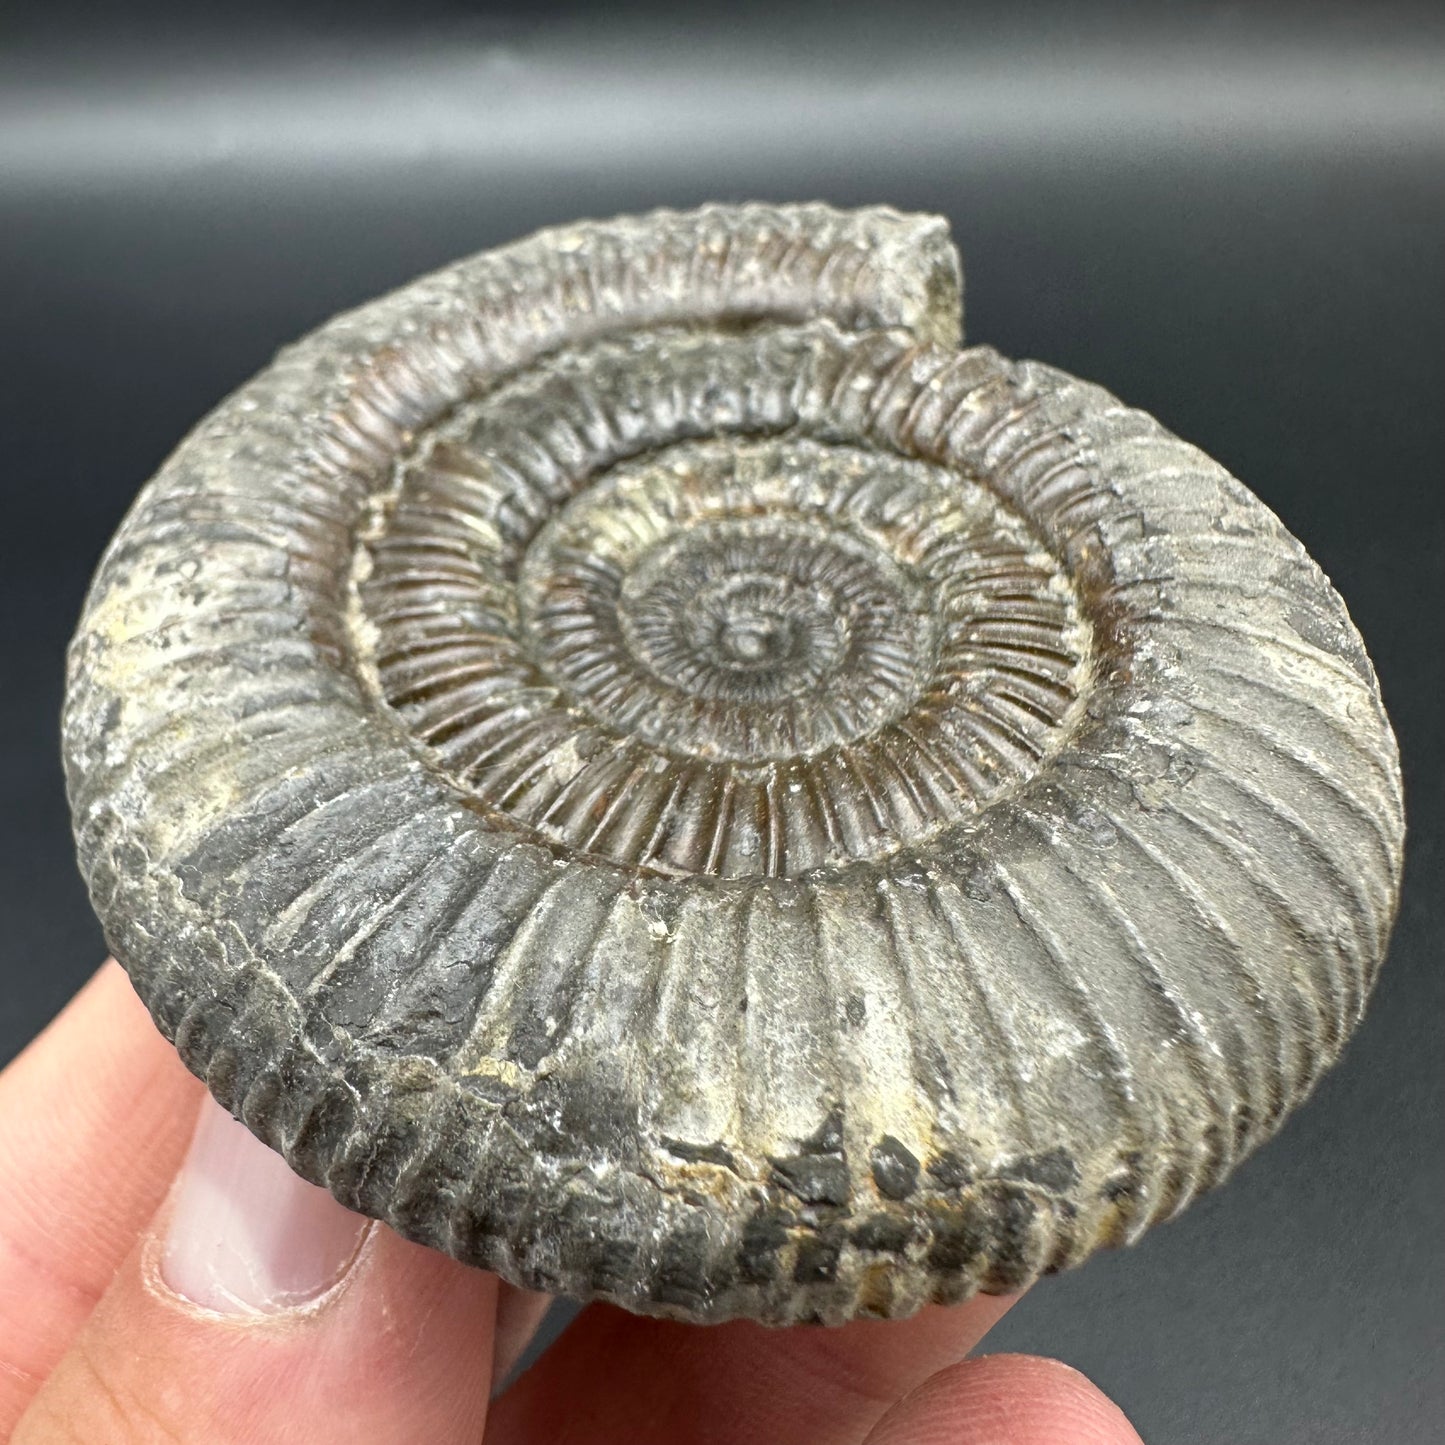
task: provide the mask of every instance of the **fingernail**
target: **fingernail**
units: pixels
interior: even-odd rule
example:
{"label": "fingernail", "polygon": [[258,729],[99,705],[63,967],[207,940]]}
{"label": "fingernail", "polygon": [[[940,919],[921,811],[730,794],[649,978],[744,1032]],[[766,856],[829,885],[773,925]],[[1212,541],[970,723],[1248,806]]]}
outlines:
{"label": "fingernail", "polygon": [[306,1305],[337,1285],[357,1255],[371,1221],[345,1209],[325,1191],[297,1177],[278,1154],[265,1146],[210,1098],[206,1098],[176,1186],[159,1266],[162,1279],[173,1292],[204,1308],[227,1314],[279,1314]]}

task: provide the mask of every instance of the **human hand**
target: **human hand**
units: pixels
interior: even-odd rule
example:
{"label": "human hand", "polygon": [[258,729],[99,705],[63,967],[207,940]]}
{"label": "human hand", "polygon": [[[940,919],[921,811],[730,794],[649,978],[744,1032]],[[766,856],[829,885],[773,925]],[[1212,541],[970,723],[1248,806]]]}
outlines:
{"label": "human hand", "polygon": [[220,1110],[152,1026],[121,970],[108,962],[46,1032],[0,1076],[0,1437],[21,1445],[331,1441],[487,1445],[842,1445],[1139,1445],[1121,1411],[1081,1376],[1056,1362],[1022,1355],[963,1359],[1011,1303],[988,1297],[894,1322],[859,1321],[839,1329],[769,1330],[745,1321],[707,1328],[639,1318],[600,1304],[586,1310],[554,1349],[502,1396],[491,1399],[533,1334],[547,1301],[414,1244],[334,1203]]}

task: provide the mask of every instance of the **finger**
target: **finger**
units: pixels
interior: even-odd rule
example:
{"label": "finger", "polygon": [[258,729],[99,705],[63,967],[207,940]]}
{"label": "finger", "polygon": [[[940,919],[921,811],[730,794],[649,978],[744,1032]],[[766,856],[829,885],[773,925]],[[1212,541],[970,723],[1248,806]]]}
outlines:
{"label": "finger", "polygon": [[1013,1445],[1143,1445],[1122,1411],[1080,1373],[1055,1360],[1023,1355],[998,1355],[963,1362],[938,1373],[889,1411],[866,1438],[868,1445]]}
{"label": "finger", "polygon": [[958,1307],[930,1307],[907,1321],[859,1320],[839,1328],[799,1327],[779,1331],[743,1321],[704,1328],[674,1322],[634,1318],[608,1306],[591,1306],[549,1352],[493,1405],[494,1437],[511,1445],[552,1445],[553,1441],[577,1439],[596,1445],[741,1445],[761,1440],[787,1440],[792,1445],[855,1444],[894,1402],[936,1371],[964,1356],[1011,1305],[1011,1297],[978,1297]]}
{"label": "finger", "polygon": [[118,964],[105,964],[45,1032],[0,1074],[0,1439],[5,1439],[26,1403],[67,1347],[164,1196],[185,1148],[202,1088],[155,1029]]}
{"label": "finger", "polygon": [[530,1345],[552,1302],[550,1296],[501,1283],[498,1289],[495,1336],[492,1370],[493,1390],[498,1392],[507,1386],[514,1369]]}
{"label": "finger", "polygon": [[208,1098],[174,1191],[125,1261],[92,1315],[19,1421],[14,1445],[85,1439],[120,1445],[183,1440],[217,1444],[320,1440],[475,1445],[484,1427],[489,1390],[496,1278],[409,1243],[336,1204],[325,1192],[302,1181]]}

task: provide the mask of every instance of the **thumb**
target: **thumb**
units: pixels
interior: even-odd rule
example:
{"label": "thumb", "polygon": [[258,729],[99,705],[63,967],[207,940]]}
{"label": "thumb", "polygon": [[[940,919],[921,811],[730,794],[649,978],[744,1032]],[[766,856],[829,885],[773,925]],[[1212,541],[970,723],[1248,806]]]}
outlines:
{"label": "thumb", "polygon": [[424,1440],[442,1445],[481,1438],[489,1393],[497,1291],[496,1279],[413,1244],[338,1205],[328,1194],[294,1176],[283,1161],[207,1098],[184,1164],[168,1199],[128,1256],[69,1350],[31,1402],[13,1437],[14,1445],[81,1439],[119,1445],[153,1441],[262,1442],[362,1438],[374,1445]]}

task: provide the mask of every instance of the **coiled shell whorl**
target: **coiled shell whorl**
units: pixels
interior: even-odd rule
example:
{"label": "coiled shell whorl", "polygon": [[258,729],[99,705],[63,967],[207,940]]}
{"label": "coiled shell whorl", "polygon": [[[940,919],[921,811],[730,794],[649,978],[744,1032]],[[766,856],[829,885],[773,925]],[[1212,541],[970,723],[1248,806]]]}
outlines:
{"label": "coiled shell whorl", "polygon": [[64,750],[81,864],[111,945],[191,1069],[299,1172],[403,1233],[524,1285],[693,1319],[841,1320],[1018,1287],[1173,1214],[1270,1134],[1334,1059],[1361,1014],[1394,919],[1403,831],[1397,757],[1369,661],[1338,597],[1295,539],[1223,468],[1093,385],[959,341],[959,267],[942,221],[892,211],[743,205],[561,228],[459,263],[333,321],[291,348],[202,422],[143,492],[102,560],[70,657]]}

